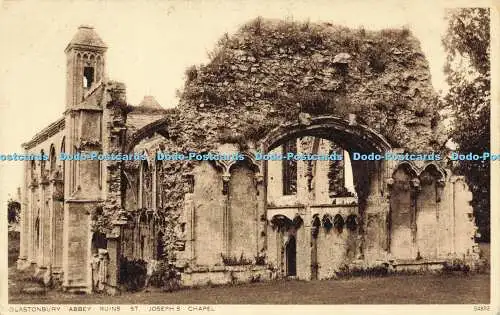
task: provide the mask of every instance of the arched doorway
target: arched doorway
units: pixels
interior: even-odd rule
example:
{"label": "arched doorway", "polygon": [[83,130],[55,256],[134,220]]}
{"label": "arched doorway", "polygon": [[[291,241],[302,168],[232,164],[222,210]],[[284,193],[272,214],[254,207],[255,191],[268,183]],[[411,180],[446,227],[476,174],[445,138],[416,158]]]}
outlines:
{"label": "arched doorway", "polygon": [[156,260],[162,260],[165,254],[164,250],[165,248],[164,238],[164,234],[160,231],[161,232],[158,232],[156,239]]}
{"label": "arched doorway", "polygon": [[[334,116],[313,117],[305,123],[292,124],[272,130],[258,144],[263,154],[263,174],[266,181],[264,206],[267,218],[282,216],[290,219],[297,215],[309,218],[326,216],[332,217],[329,223],[336,228],[334,233],[308,225],[299,230],[297,235],[282,242],[283,232],[272,230],[270,240],[276,239],[276,244],[270,244],[271,259],[278,266],[282,266],[282,276],[296,276],[301,279],[320,278],[329,278],[344,262],[358,258],[378,259],[386,253],[387,247],[386,213],[389,207],[388,201],[382,198],[385,187],[385,173],[387,165],[382,159],[354,158],[357,153],[366,155],[378,154],[382,156],[393,148],[384,138],[369,128],[360,124],[353,124]],[[359,219],[360,225],[354,228],[351,221],[349,231],[344,230],[345,218],[340,215],[352,215]],[[327,160],[301,161],[300,156],[328,156]],[[296,154],[300,157],[291,161],[288,156]],[[282,156],[285,160],[273,160],[275,156]],[[333,263],[329,257],[338,257]]]}
{"label": "arched doorway", "polygon": [[35,221],[35,256],[38,262],[38,258],[40,257],[40,243],[41,239],[40,230],[40,220],[38,216]]}
{"label": "arched doorway", "polygon": [[286,275],[290,277],[292,277],[296,276],[297,272],[296,271],[296,239],[294,235],[290,234],[288,238],[287,242],[285,246],[286,258]]}
{"label": "arched doorway", "polygon": [[100,292],[104,290],[104,283],[106,282],[109,259],[107,251],[107,239],[105,234],[97,231],[93,233],[91,241],[91,250],[92,258],[91,256],[92,280],[92,290],[95,292]]}

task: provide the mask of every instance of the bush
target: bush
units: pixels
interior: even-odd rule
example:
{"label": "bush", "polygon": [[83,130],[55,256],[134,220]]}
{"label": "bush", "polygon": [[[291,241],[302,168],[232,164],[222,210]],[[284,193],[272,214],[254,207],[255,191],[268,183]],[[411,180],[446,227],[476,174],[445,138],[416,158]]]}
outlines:
{"label": "bush", "polygon": [[237,257],[233,256],[226,256],[222,254],[221,255],[223,262],[223,264],[227,266],[247,265],[252,265],[253,263],[254,262],[250,259],[245,258],[242,253],[239,259]]}
{"label": "bush", "polygon": [[255,263],[256,265],[265,266],[266,264],[266,255],[264,254],[260,255],[257,255],[255,258]]}
{"label": "bush", "polygon": [[336,276],[340,278],[363,277],[376,277],[387,276],[389,272],[389,264],[384,264],[368,267],[355,267],[357,266],[350,267],[344,263],[339,269],[336,273]]}
{"label": "bush", "polygon": [[127,291],[137,291],[144,287],[146,280],[147,268],[147,264],[144,260],[140,259],[134,259],[130,260],[125,257],[122,257],[120,263],[120,283],[125,286]]}
{"label": "bush", "polygon": [[158,267],[155,273],[151,276],[149,284],[153,286],[159,288],[163,288],[164,291],[170,291],[168,292],[174,291],[180,289],[181,285],[181,279],[180,274],[174,266],[163,261],[160,261]]}
{"label": "bush", "polygon": [[459,259],[453,259],[452,261],[446,262],[445,263],[443,268],[443,272],[446,273],[451,273],[456,271],[460,271],[466,273],[470,272],[470,266],[466,264],[463,260]]}

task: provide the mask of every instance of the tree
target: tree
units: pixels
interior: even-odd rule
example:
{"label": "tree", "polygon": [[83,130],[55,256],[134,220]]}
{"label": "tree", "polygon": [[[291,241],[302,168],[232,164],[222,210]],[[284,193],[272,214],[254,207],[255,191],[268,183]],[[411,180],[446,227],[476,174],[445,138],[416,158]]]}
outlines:
{"label": "tree", "polygon": [[8,202],[8,223],[10,224],[14,224],[19,222],[20,210],[21,207],[19,202],[18,202],[11,199]]}
{"label": "tree", "polygon": [[[445,67],[445,72],[450,89],[445,98],[446,105],[452,110],[454,120],[451,137],[461,152],[480,154],[490,151],[490,8],[460,8],[450,10],[447,15],[448,29],[442,40],[447,56]],[[472,203],[477,224],[483,241],[489,241],[490,235],[490,161],[460,161],[455,169],[458,173],[464,175],[473,195]]]}

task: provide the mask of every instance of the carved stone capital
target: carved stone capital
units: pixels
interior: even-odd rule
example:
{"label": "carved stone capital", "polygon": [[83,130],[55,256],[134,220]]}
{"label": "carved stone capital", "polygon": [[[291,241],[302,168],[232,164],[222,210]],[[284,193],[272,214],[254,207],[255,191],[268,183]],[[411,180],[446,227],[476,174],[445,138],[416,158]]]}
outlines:
{"label": "carved stone capital", "polygon": [[254,183],[256,188],[259,188],[257,187],[264,184],[264,178],[263,174],[262,174],[259,172],[255,174],[254,179]]}
{"label": "carved stone capital", "polygon": [[395,181],[394,180],[393,178],[386,178],[385,182],[387,186],[388,189],[391,190]]}
{"label": "carved stone capital", "polygon": [[229,188],[230,174],[224,174],[222,175],[223,185],[223,189],[222,191],[223,195],[227,195],[229,190]]}
{"label": "carved stone capital", "polygon": [[185,193],[187,194],[187,193],[191,194],[194,192],[194,188],[195,182],[194,174],[190,173],[185,173],[187,174],[183,174],[183,176],[186,181],[187,185]]}
{"label": "carved stone capital", "polygon": [[118,226],[126,225],[128,222],[128,218],[126,213],[123,209],[118,212],[118,217],[117,219],[113,221],[113,225]]}
{"label": "carved stone capital", "polygon": [[42,171],[40,183],[41,185],[45,185],[45,186],[49,184],[50,176],[50,171],[46,169]]}
{"label": "carved stone capital", "polygon": [[35,190],[38,186],[38,181],[36,177],[34,177],[33,179],[32,177],[30,184],[29,182],[28,189],[29,187],[32,191]]}
{"label": "carved stone capital", "polygon": [[411,185],[411,188],[415,191],[420,191],[421,189],[420,180],[418,178],[414,178],[410,181]]}
{"label": "carved stone capital", "polygon": [[443,195],[444,188],[446,184],[444,179],[438,179],[440,180],[436,181],[436,202],[440,202],[442,198],[442,193]]}
{"label": "carved stone capital", "polygon": [[436,181],[436,185],[440,187],[444,187],[446,185],[446,181],[445,180],[441,178],[442,179],[440,179]]}
{"label": "carved stone capital", "polygon": [[116,239],[120,237],[121,231],[121,225],[115,225],[109,233],[106,233],[106,238],[109,239]]}
{"label": "carved stone capital", "polygon": [[300,112],[298,116],[298,121],[300,125],[307,126],[311,125],[312,121],[311,115],[309,113],[301,112]]}
{"label": "carved stone capital", "polygon": [[87,138],[81,138],[77,146],[81,151],[88,151],[86,150],[93,151],[99,151],[101,148],[101,143],[99,139]]}
{"label": "carved stone capital", "polygon": [[53,183],[57,182],[61,182],[64,180],[63,177],[61,166],[59,165],[57,169],[53,170],[50,177],[50,182]]}

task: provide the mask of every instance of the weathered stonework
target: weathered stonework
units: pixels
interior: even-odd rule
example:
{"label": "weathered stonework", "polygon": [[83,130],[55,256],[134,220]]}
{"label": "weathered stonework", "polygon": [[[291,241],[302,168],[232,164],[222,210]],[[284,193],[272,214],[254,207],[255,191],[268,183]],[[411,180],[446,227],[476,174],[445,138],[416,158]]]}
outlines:
{"label": "weathered stonework", "polygon": [[[464,181],[436,162],[357,161],[352,159],[354,152],[375,153],[432,152],[441,144],[435,94],[431,86],[428,66],[417,41],[406,29],[372,32],[329,26],[256,20],[245,26],[234,36],[223,38],[209,65],[191,68],[179,106],[165,111],[149,96],[138,106],[127,105],[125,84],[104,80],[106,46],[91,28],[82,27],[66,50],[68,57],[68,99],[64,117],[43,130],[24,146],[27,153],[49,152],[50,163],[25,161],[25,183],[23,190],[22,234],[19,268],[35,263],[40,276],[62,280],[64,289],[87,292],[106,290],[115,293],[121,290],[120,265],[123,259],[166,262],[181,272],[180,282],[185,286],[266,280],[282,277],[295,277],[303,280],[332,278],[350,266],[367,267],[390,264],[395,271],[415,268],[434,269],[453,259],[472,261],[477,258],[472,210],[469,204],[471,196]],[[148,154],[144,161],[61,161],[54,158],[59,152],[74,153],[94,151],[108,154],[129,153]],[[270,154],[286,153],[284,148],[295,148],[298,153],[321,154],[338,154],[342,161],[265,161],[255,158],[259,153]],[[220,161],[162,161],[155,158],[157,153],[208,153],[241,154],[242,160]]]}

